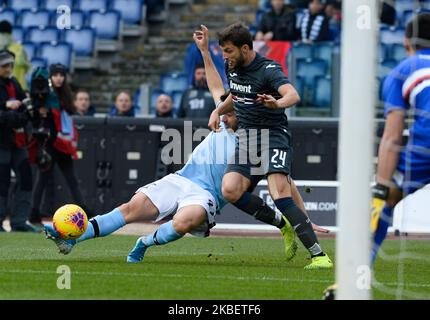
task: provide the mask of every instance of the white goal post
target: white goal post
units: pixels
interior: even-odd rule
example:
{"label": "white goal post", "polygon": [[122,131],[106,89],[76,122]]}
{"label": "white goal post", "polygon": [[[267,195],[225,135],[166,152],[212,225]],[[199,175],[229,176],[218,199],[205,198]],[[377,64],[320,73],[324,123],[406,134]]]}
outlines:
{"label": "white goal post", "polygon": [[338,230],[336,241],[336,281],[338,285],[337,299],[371,299],[370,244],[370,184],[373,171],[374,113],[376,102],[376,87],[375,83],[377,40],[379,24],[377,19],[378,1],[374,0],[343,0],[342,19],[341,62],[341,85],[339,133],[339,178],[337,222]]}

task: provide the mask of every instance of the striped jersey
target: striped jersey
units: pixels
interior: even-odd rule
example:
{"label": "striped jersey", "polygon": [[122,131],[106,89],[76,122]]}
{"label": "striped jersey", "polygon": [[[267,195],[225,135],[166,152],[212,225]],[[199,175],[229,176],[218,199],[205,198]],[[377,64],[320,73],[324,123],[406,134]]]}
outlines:
{"label": "striped jersey", "polygon": [[277,90],[282,85],[290,83],[286,77],[280,64],[257,53],[255,59],[247,66],[229,70],[226,65],[226,70],[229,86],[234,103],[234,107],[238,121],[238,127],[244,129],[257,128],[288,127],[287,117],[285,114],[285,109],[270,109],[266,107],[260,102],[257,101],[257,94],[266,94],[271,95],[276,99],[282,98]]}
{"label": "striped jersey", "polygon": [[423,161],[429,163],[430,159],[430,49],[424,49],[416,52],[416,54],[402,61],[397,67],[393,69],[384,82],[383,89],[383,98],[385,105],[384,115],[395,109],[408,110],[413,110],[414,122],[409,132],[408,144],[405,150],[401,153],[399,165],[401,169],[405,168],[406,156],[410,166],[419,166]]}

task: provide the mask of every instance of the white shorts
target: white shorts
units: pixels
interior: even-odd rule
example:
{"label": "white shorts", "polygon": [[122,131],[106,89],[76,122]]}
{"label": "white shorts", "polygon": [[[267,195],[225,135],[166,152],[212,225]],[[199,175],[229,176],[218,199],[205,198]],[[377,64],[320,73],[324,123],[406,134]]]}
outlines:
{"label": "white shorts", "polygon": [[153,203],[157,207],[159,214],[156,220],[156,222],[169,216],[173,216],[177,211],[183,207],[193,205],[198,205],[204,208],[207,214],[207,221],[202,225],[191,232],[193,235],[200,236],[209,236],[209,229],[215,225],[215,215],[217,211],[216,203],[211,193],[202,188],[188,179],[176,174],[169,174],[163,178],[140,188],[135,192],[143,192]]}

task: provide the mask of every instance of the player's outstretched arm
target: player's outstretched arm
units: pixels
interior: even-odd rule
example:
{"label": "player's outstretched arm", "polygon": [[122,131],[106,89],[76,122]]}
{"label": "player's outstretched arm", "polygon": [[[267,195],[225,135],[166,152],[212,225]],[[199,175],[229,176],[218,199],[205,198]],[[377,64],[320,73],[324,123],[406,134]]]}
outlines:
{"label": "player's outstretched arm", "polygon": [[387,114],[385,127],[382,139],[379,147],[378,154],[377,183],[379,183],[388,186],[390,183],[398,162],[402,139],[402,135],[404,127],[404,120],[405,114],[403,110],[393,110]]}
{"label": "player's outstretched arm", "polygon": [[216,104],[220,101],[220,97],[224,94],[224,88],[222,80],[214,64],[208,49],[209,43],[209,32],[206,26],[201,25],[200,30],[196,30],[193,35],[193,38],[202,55],[204,63],[208,87]]}
{"label": "player's outstretched arm", "polygon": [[265,94],[258,94],[257,99],[262,102],[264,106],[271,109],[284,108],[289,108],[301,101],[300,100],[300,96],[291,84],[285,84],[280,86],[278,90],[279,94],[283,97],[277,100],[273,96]]}

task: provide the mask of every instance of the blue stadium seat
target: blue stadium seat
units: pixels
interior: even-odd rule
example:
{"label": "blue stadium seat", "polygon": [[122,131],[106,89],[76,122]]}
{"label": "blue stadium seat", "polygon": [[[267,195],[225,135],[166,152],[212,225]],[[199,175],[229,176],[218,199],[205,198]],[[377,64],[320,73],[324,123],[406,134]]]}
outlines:
{"label": "blue stadium seat", "polygon": [[305,101],[305,94],[304,81],[302,77],[298,76],[295,77],[295,82],[293,85],[296,90],[298,93],[301,99],[299,105],[303,105]]}
{"label": "blue stadium seat", "polygon": [[[76,28],[80,28],[84,26],[85,26],[87,14],[86,13],[80,10],[73,10],[71,13],[71,27]],[[61,15],[57,13],[53,13],[51,19],[51,24],[49,25],[56,27],[57,25],[57,20],[60,16]]]}
{"label": "blue stadium seat", "polygon": [[331,68],[332,62],[332,56],[335,46],[336,45],[332,42],[318,42],[313,45],[313,57],[321,59],[327,62],[328,68]]}
{"label": "blue stadium seat", "polygon": [[399,20],[401,26],[406,27],[407,24],[412,18],[415,14],[415,12],[411,10],[407,10],[405,11],[404,11],[400,19]]}
{"label": "blue stadium seat", "polygon": [[32,27],[28,29],[27,28],[26,37],[26,41],[33,42],[33,43],[50,42],[57,42],[59,39],[59,32],[57,28],[53,27]]}
{"label": "blue stadium seat", "polygon": [[403,13],[407,11],[413,11],[415,8],[415,1],[407,0],[397,0],[393,3],[395,3],[395,8],[398,19],[400,19],[403,17]]}
{"label": "blue stadium seat", "polygon": [[399,62],[400,61],[408,57],[405,49],[403,45],[401,44],[394,44],[390,46],[390,58],[395,60]]}
{"label": "blue stadium seat", "polygon": [[180,109],[181,98],[182,100],[183,91],[174,91],[169,95],[172,97],[174,114],[176,116],[178,115],[179,107]]}
{"label": "blue stadium seat", "polygon": [[39,7],[39,0],[9,0],[8,3],[8,7],[17,11],[19,11],[29,9],[38,9]]}
{"label": "blue stadium seat", "polygon": [[89,18],[89,24],[91,28],[95,29],[96,33],[96,37],[99,39],[117,39],[119,35],[120,17],[120,13],[117,11],[110,10],[112,11],[101,12],[99,11],[91,11]]}
{"label": "blue stadium seat", "polygon": [[379,48],[378,57],[378,61],[381,62],[389,58],[390,57],[389,46],[385,44],[381,43],[379,43],[379,45],[378,50]]}
{"label": "blue stadium seat", "polygon": [[72,47],[69,43],[61,42],[59,43],[44,43],[40,44],[40,56],[46,59],[49,66],[50,65],[56,63],[60,63],[64,65],[70,69],[71,63]]}
{"label": "blue stadium seat", "polygon": [[22,44],[27,54],[28,60],[30,61],[35,57],[37,56],[38,45],[34,43],[30,42],[25,42]]}
{"label": "blue stadium seat", "polygon": [[24,42],[24,29],[20,27],[14,27],[12,30],[12,36],[15,41],[20,43]]}
{"label": "blue stadium seat", "polygon": [[48,67],[48,63],[46,59],[41,57],[36,57],[32,59],[30,63],[31,63],[32,69],[36,69],[38,67]]}
{"label": "blue stadium seat", "polygon": [[185,91],[188,87],[188,75],[184,74],[176,73],[167,73],[169,74],[165,74],[161,75],[160,80],[160,88],[165,92],[169,94],[170,94],[174,91]]}
{"label": "blue stadium seat", "polygon": [[312,58],[313,56],[313,49],[312,45],[310,45],[298,42],[294,42],[292,47],[291,49],[291,53],[293,54],[295,59],[303,59]]}
{"label": "blue stadium seat", "polygon": [[81,29],[75,29],[65,30],[64,41],[71,44],[73,46],[73,50],[76,56],[92,56],[94,52],[95,46],[95,31],[90,28],[83,28]]}
{"label": "blue stadium seat", "polygon": [[380,78],[383,78],[387,76],[391,71],[398,63],[396,60],[392,59],[387,59],[383,61],[379,64],[378,68],[378,72],[377,76]]}
{"label": "blue stadium seat", "polygon": [[387,77],[377,77],[378,85],[378,96],[380,101],[383,101],[383,85],[386,78]]}
{"label": "blue stadium seat", "polygon": [[314,84],[314,78],[317,76],[325,76],[327,73],[327,64],[325,60],[319,59],[297,59],[297,75],[304,79],[305,87],[311,88]]}
{"label": "blue stadium seat", "polygon": [[155,114],[156,108],[156,103],[158,96],[162,94],[167,94],[161,89],[153,89],[151,93],[151,97],[150,104],[151,102],[150,109],[150,114]]}
{"label": "blue stadium seat", "polygon": [[332,82],[330,77],[328,76],[316,76],[314,81],[314,85],[313,98],[312,105],[319,107],[331,107],[332,103]]}
{"label": "blue stadium seat", "polygon": [[113,0],[112,7],[113,10],[116,10],[121,13],[121,19],[127,24],[140,24],[141,20],[146,17],[142,17],[142,12],[143,0]]}
{"label": "blue stadium seat", "polygon": [[87,12],[95,10],[100,10],[104,11],[108,9],[108,1],[106,0],[77,0],[77,3],[76,8]]}
{"label": "blue stadium seat", "polygon": [[72,25],[75,27],[81,27],[85,26],[86,16],[86,14],[82,11],[78,10],[74,10],[71,15]]}
{"label": "blue stadium seat", "polygon": [[59,6],[64,5],[68,6],[69,8],[73,9],[74,0],[42,0],[42,2],[41,7],[48,10],[55,11],[56,11]]}
{"label": "blue stadium seat", "polygon": [[25,28],[34,27],[45,26],[49,26],[51,13],[47,10],[23,10],[20,16],[21,24],[20,22],[21,27]]}
{"label": "blue stadium seat", "polygon": [[402,44],[405,34],[405,29],[403,28],[389,27],[381,27],[380,32],[380,42],[386,44],[391,44],[395,43]]}
{"label": "blue stadium seat", "polygon": [[0,21],[1,21],[5,20],[10,22],[13,27],[16,23],[17,16],[17,12],[15,10],[11,9],[4,8],[0,8]]}

